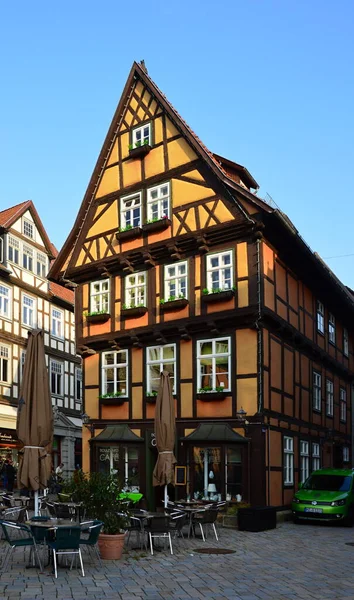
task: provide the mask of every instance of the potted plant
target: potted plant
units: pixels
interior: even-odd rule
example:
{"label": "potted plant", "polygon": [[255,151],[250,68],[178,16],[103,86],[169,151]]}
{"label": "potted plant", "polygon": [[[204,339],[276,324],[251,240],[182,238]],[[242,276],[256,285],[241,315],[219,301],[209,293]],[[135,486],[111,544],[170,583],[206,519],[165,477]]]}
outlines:
{"label": "potted plant", "polygon": [[158,391],[154,390],[150,392],[146,392],[146,402],[149,403],[155,403],[157,398],[157,392]]}
{"label": "potted plant", "polygon": [[76,501],[81,502],[84,510],[86,520],[90,518],[101,520],[104,524],[98,540],[98,545],[102,559],[120,559],[123,551],[126,529],[129,525],[129,514],[121,499],[122,490],[122,486],[116,474],[112,473],[108,474],[99,472],[92,472],[88,475],[81,472],[80,478],[73,478],[66,483],[66,489],[75,489],[75,495]]}
{"label": "potted plant", "polygon": [[89,323],[103,323],[107,321],[110,317],[110,313],[105,310],[101,310],[103,311],[93,311],[84,313],[85,318],[86,316],[86,321]]}
{"label": "potted plant", "polygon": [[129,156],[133,158],[140,157],[142,157],[149,153],[151,149],[150,141],[146,138],[143,142],[139,141],[135,142],[135,144],[129,144],[128,147],[129,152]]}
{"label": "potted plant", "polygon": [[136,226],[128,225],[127,226],[119,228],[116,234],[116,239],[122,241],[127,241],[138,237],[142,234],[142,230],[140,226]]}
{"label": "potted plant", "polygon": [[226,394],[224,386],[215,386],[217,387],[213,388],[210,386],[206,386],[199,388],[197,396],[199,400],[209,401],[220,400],[224,399]]}
{"label": "potted plant", "polygon": [[188,301],[184,294],[179,294],[179,296],[173,296],[175,295],[170,296],[166,299],[161,299],[160,302],[160,310],[164,311],[171,310],[180,310],[184,308],[188,305]]}
{"label": "potted plant", "polygon": [[143,226],[143,231],[150,233],[153,233],[165,230],[166,229],[171,226],[171,221],[167,215],[163,215],[161,218],[155,217],[151,220],[147,220]]}
{"label": "potted plant", "polygon": [[235,288],[233,287],[232,289],[228,288],[215,288],[211,289],[205,288],[202,291],[202,296],[203,302],[209,303],[225,301],[229,300],[233,298],[235,294]]}
{"label": "potted plant", "polygon": [[147,311],[147,307],[143,304],[137,304],[139,305],[131,304],[123,304],[121,311],[121,316],[124,317],[139,317],[144,315]]}
{"label": "potted plant", "polygon": [[103,404],[121,404],[128,400],[128,399],[125,395],[125,391],[124,393],[120,391],[115,391],[117,392],[112,392],[104,394],[99,395],[99,399],[102,405]]}

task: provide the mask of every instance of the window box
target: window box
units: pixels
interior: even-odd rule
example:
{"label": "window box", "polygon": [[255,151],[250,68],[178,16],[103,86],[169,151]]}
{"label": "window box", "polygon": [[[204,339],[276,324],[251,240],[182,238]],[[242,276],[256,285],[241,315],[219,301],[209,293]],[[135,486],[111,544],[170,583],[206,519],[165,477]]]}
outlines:
{"label": "window box", "polygon": [[118,231],[116,234],[116,239],[119,241],[127,241],[140,237],[142,233],[142,229],[139,227],[132,227],[134,228],[127,229],[123,231]]}
{"label": "window box", "polygon": [[126,397],[118,395],[119,396],[99,397],[99,400],[100,404],[107,405],[121,405],[130,400]]}
{"label": "window box", "polygon": [[167,311],[180,310],[186,307],[189,303],[188,299],[184,298],[176,298],[178,299],[168,301],[161,303],[160,304],[160,310],[163,311]]}
{"label": "window box", "polygon": [[218,302],[227,301],[233,298],[234,296],[234,290],[222,290],[222,291],[206,293],[202,295],[202,299],[204,303],[211,303]]}
{"label": "window box", "polygon": [[167,218],[163,218],[158,220],[150,222],[151,223],[145,223],[143,226],[143,231],[149,233],[153,233],[165,230],[171,226],[171,220]]}
{"label": "window box", "polygon": [[231,391],[225,392],[227,391],[213,391],[209,392],[198,392],[197,395],[197,399],[204,401],[221,401],[225,399],[226,397],[231,395]]}
{"label": "window box", "polygon": [[145,402],[151,404],[155,404],[157,399],[157,394],[153,395],[146,395],[145,398]]}
{"label": "window box", "polygon": [[136,307],[126,308],[122,308],[121,312],[121,316],[129,318],[134,317],[139,317],[145,315],[148,309],[144,306],[138,306]]}
{"label": "window box", "polygon": [[151,145],[147,144],[143,144],[143,145],[133,148],[129,149],[129,154],[130,158],[139,158],[143,157],[149,153],[151,149]]}
{"label": "window box", "polygon": [[89,323],[94,324],[103,323],[109,320],[110,318],[110,313],[98,313],[94,314],[87,314],[86,317],[86,321]]}

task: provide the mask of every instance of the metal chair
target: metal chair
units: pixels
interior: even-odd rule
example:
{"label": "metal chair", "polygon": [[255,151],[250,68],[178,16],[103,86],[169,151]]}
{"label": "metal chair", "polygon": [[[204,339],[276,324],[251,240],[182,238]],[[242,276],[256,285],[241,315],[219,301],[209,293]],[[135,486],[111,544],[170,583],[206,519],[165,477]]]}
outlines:
{"label": "metal chair", "polygon": [[208,526],[211,525],[213,529],[217,542],[218,538],[217,532],[215,527],[215,523],[217,518],[218,511],[214,509],[210,509],[201,511],[194,514],[192,520],[194,532],[195,530],[195,525],[199,525],[201,532],[203,541],[205,541],[205,537],[203,528],[203,524],[205,527],[205,532],[207,535]]}
{"label": "metal chair", "polygon": [[17,524],[3,520],[0,523],[6,542],[10,544],[2,565],[2,572],[6,571],[10,558],[15,548],[19,547],[24,548],[27,546],[31,547],[33,562],[33,566],[35,566],[35,554],[37,558],[40,570],[42,571],[42,565],[36,542],[31,530],[26,524]]}
{"label": "metal chair", "polygon": [[27,510],[26,508],[16,507],[18,508],[9,508],[4,511],[3,516],[4,520],[11,522],[13,522],[19,524],[25,523],[26,519],[28,519],[28,515]]}
{"label": "metal chair", "polygon": [[85,576],[83,565],[82,556],[80,548],[80,540],[81,530],[80,526],[71,526],[67,527],[52,528],[55,532],[55,539],[52,541],[48,541],[48,546],[53,550],[54,568],[55,578],[57,578],[57,556],[62,555],[72,555],[72,559],[70,567],[70,571],[72,569],[74,558],[78,555],[80,561],[82,576]]}
{"label": "metal chair", "polygon": [[83,533],[88,532],[88,537],[80,537],[80,545],[87,549],[91,556],[96,555],[99,561],[101,567],[103,566],[101,558],[98,549],[98,538],[101,530],[103,526],[103,522],[98,520],[94,520],[90,526],[86,529],[81,530]]}
{"label": "metal chair", "polygon": [[150,523],[145,528],[145,532],[147,532],[149,537],[150,547],[151,554],[153,555],[153,538],[162,538],[165,540],[169,539],[170,551],[172,555],[173,553],[171,535],[170,516],[158,516],[151,519]]}
{"label": "metal chair", "polygon": [[140,545],[140,549],[142,549],[144,544],[146,549],[147,549],[145,537],[144,517],[142,513],[141,516],[137,516],[131,515],[129,519],[130,519],[130,524],[127,528],[128,533],[127,542],[127,546],[129,546],[130,537],[132,533],[136,533],[137,541]]}
{"label": "metal chair", "polygon": [[183,527],[188,524],[188,514],[179,512],[177,513],[169,514],[170,518],[170,526],[172,530],[173,534],[173,539],[181,537],[185,543],[185,539],[183,533]]}

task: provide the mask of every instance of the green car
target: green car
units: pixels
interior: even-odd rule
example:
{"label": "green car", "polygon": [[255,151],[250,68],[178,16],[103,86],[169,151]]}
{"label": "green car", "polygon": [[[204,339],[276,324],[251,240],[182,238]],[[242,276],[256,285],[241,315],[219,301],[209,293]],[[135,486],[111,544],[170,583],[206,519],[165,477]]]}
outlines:
{"label": "green car", "polygon": [[354,471],[350,469],[344,469],[324,468],[313,472],[303,484],[299,484],[299,490],[292,499],[292,507],[293,519],[295,523],[303,522],[307,520],[336,521],[349,526],[354,525],[354,491],[353,487]]}

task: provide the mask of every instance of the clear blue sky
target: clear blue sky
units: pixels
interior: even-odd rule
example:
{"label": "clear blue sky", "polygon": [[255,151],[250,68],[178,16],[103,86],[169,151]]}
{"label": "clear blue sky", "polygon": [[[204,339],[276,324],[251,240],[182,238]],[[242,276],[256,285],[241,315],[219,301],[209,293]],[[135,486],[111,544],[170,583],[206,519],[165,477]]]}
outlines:
{"label": "clear blue sky", "polygon": [[[27,199],[33,200],[52,241],[60,248],[70,231],[133,61],[144,59],[150,75],[189,124],[210,149],[246,166],[261,186],[259,196],[269,193],[283,211],[287,213],[312,249],[327,257],[354,253],[353,235],[354,207],[354,3],[350,0],[340,0],[335,4],[326,0],[219,0],[194,0],[136,2],[77,0],[19,2],[2,3],[0,17],[1,94],[0,99],[0,209],[6,208]],[[327,260],[328,264],[346,284],[354,287],[354,256]]]}

